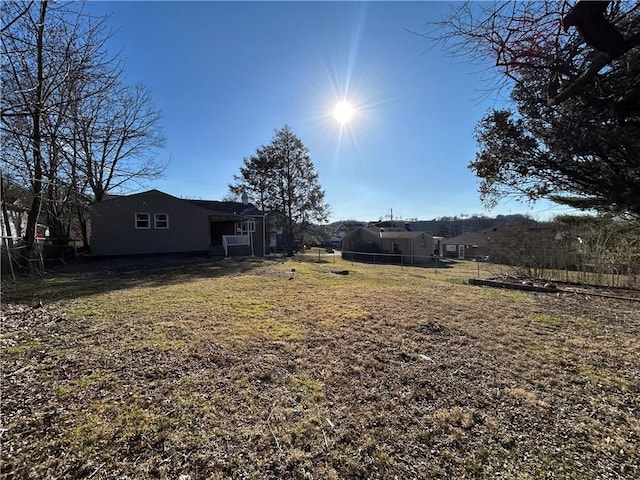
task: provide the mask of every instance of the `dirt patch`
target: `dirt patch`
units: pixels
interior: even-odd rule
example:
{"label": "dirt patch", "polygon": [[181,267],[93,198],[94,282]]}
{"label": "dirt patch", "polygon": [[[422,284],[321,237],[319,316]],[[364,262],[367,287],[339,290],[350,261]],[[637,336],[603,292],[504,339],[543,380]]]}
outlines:
{"label": "dirt patch", "polygon": [[555,281],[528,279],[505,275],[496,277],[487,279],[469,279],[469,284],[474,285],[525,291],[533,292],[554,293],[569,293],[586,295],[625,300],[640,301],[640,290],[621,287],[611,287]]}

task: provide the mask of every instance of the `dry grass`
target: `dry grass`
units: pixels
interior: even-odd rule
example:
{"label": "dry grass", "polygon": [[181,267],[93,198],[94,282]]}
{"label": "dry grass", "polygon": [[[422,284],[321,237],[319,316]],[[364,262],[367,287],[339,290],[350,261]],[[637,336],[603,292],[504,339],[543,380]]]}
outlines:
{"label": "dry grass", "polygon": [[[439,270],[351,263],[329,257],[325,261],[255,260],[143,266],[100,265],[100,270],[58,271],[40,279],[4,286],[2,322],[2,478],[250,478],[335,479],[358,478],[637,478],[640,474],[640,314],[637,303],[575,295],[535,294],[467,286],[468,277],[490,276],[486,266],[464,261]],[[348,268],[348,276],[331,273]]]}

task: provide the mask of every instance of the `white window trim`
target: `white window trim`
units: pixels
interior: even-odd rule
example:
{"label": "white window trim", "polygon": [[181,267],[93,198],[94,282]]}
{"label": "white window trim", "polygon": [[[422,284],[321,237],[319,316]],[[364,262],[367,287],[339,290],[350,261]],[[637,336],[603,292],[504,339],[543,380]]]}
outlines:
{"label": "white window trim", "polygon": [[[157,229],[169,229],[169,214],[167,213],[154,213],[154,228]],[[165,218],[166,226],[158,226],[158,216],[159,216],[164,214]]]}
{"label": "white window trim", "polygon": [[[151,227],[151,218],[150,213],[146,212],[136,212],[134,215],[134,225],[135,229],[150,229]],[[138,222],[139,220],[138,216],[142,216],[142,215],[146,216],[147,221],[147,225],[148,226],[144,227],[139,226]]]}
{"label": "white window trim", "polygon": [[256,230],[256,224],[255,220],[246,220],[248,221],[237,222],[236,225],[236,231],[244,235],[251,233],[254,233]]}

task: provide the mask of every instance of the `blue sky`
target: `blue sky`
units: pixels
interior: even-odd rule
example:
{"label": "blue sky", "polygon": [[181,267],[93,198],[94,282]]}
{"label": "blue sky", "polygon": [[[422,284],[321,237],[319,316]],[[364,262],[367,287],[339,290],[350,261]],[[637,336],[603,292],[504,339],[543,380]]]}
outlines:
{"label": "blue sky", "polygon": [[[514,201],[504,202],[491,212],[484,209],[477,191],[478,180],[466,166],[475,156],[474,127],[489,107],[501,105],[486,96],[487,69],[449,56],[417,33],[426,32],[426,23],[449,11],[445,2],[126,2],[90,2],[87,8],[90,13],[111,15],[108,23],[116,32],[109,45],[126,60],[126,83],[142,83],[149,88],[156,104],[163,111],[163,129],[167,140],[165,148],[158,152],[161,159],[170,162],[163,178],[147,185],[179,197],[221,200],[242,163],[258,146],[270,143],[275,130],[287,124],[309,149],[332,212],[330,221],[353,219],[368,221],[386,217],[427,219],[464,214],[527,213],[540,220],[563,211],[543,203],[532,206]],[[345,98],[353,105],[356,114],[348,124],[340,125],[331,114],[335,105]]]}

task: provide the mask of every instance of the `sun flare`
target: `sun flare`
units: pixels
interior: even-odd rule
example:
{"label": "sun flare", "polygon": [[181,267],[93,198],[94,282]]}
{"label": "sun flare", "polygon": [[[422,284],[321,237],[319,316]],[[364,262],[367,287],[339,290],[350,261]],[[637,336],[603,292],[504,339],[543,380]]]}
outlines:
{"label": "sun flare", "polygon": [[355,111],[352,105],[347,101],[342,101],[336,105],[333,111],[333,114],[336,120],[341,124],[346,124],[351,120],[354,115]]}

